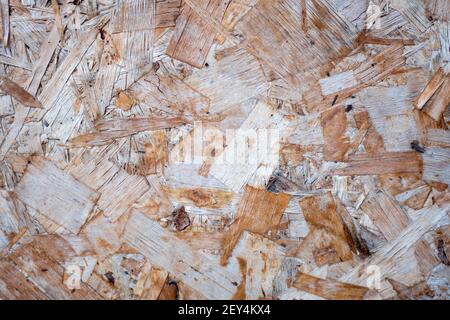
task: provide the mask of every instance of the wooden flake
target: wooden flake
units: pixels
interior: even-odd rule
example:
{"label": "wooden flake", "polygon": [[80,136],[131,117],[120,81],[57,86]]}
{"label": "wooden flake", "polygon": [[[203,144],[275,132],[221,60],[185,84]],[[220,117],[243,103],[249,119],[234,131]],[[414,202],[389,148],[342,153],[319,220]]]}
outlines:
{"label": "wooden flake", "polygon": [[293,286],[300,290],[308,292],[315,295],[320,296],[326,299],[339,300],[362,300],[369,289],[365,287],[344,283],[333,280],[326,280],[322,279],[303,273],[299,273],[296,278]]}
{"label": "wooden flake", "polygon": [[158,28],[174,27],[176,24],[176,20],[180,14],[181,4],[181,0],[156,0],[155,7],[155,15],[156,13],[155,22],[155,27]]}
{"label": "wooden flake", "polygon": [[161,227],[158,223],[146,218],[140,213],[136,212],[130,217],[123,235],[123,239],[131,246],[141,251],[151,263],[167,270],[172,273],[176,273],[184,282],[194,289],[200,292],[205,298],[212,299],[231,299],[237,288],[237,284],[241,281],[238,276],[228,271],[223,267],[214,266],[214,262],[204,254],[194,252],[189,246]]}
{"label": "wooden flake", "polygon": [[143,300],[155,300],[160,298],[168,277],[168,275],[166,271],[153,267],[149,264],[146,264],[140,274],[137,282],[133,292]]}
{"label": "wooden flake", "polygon": [[450,182],[449,170],[450,166],[449,162],[450,156],[450,150],[447,148],[439,148],[429,148],[426,152],[423,157],[423,179],[427,181],[433,181],[440,182],[445,184],[449,184]]}
{"label": "wooden flake", "polygon": [[[222,182],[233,191],[241,190],[244,185],[253,177],[258,174],[257,170],[260,168],[267,168],[257,179],[251,182],[254,186],[258,186],[258,183],[265,185],[268,181],[276,165],[277,157],[273,157],[272,150],[276,151],[279,147],[279,141],[276,139],[267,140],[270,147],[259,151],[257,141],[252,139],[253,143],[248,143],[248,153],[253,152],[247,155],[249,160],[245,161],[238,160],[244,155],[237,153],[237,144],[239,140],[245,138],[250,131],[255,130],[257,134],[262,132],[266,129],[272,129],[277,123],[281,130],[280,134],[288,136],[290,123],[270,105],[265,102],[260,102],[255,107],[233,137],[229,144],[215,160],[211,166],[210,174]],[[260,152],[262,150],[262,157]]]}
{"label": "wooden flake", "polygon": [[99,258],[102,259],[114,253],[120,249],[121,243],[116,231],[113,225],[101,214],[100,214],[87,223],[87,225],[83,229],[82,235],[85,235]]}
{"label": "wooden flake", "polygon": [[121,170],[114,175],[110,180],[99,189],[101,195],[98,201],[99,208],[103,210],[105,216],[110,220],[114,222],[130,210],[130,206],[136,203],[145,193],[149,188],[145,179],[140,176],[132,176]]}
{"label": "wooden flake", "polygon": [[436,121],[440,120],[445,110],[448,106],[450,102],[450,77],[448,74],[443,82],[441,86],[435,94],[430,100],[428,104],[424,108],[424,112],[425,112]]}
{"label": "wooden flake", "polygon": [[[112,22],[112,40],[117,43],[117,51],[124,64],[124,68],[127,72],[125,84],[125,88],[127,88],[145,74],[145,70],[152,65],[153,49],[155,22],[155,0],[129,0],[125,1],[121,1],[118,5],[117,11]],[[127,44],[132,42],[132,46]]]}
{"label": "wooden flake", "polygon": [[[190,64],[198,68],[202,68],[212,45],[214,40],[215,34],[214,30],[195,12],[197,11],[188,4],[183,7],[181,14],[177,20],[176,28],[166,52],[170,56],[176,59]],[[208,0],[199,5],[200,9],[203,10],[214,19],[221,21],[223,17],[230,0]]]}
{"label": "wooden flake", "polygon": [[140,0],[129,0],[125,1],[122,1],[119,6],[118,11],[113,23],[113,33],[120,33],[125,32],[140,31],[153,28],[153,22],[151,18],[153,8],[154,4],[153,5],[154,1]]}
{"label": "wooden flake", "polygon": [[221,189],[195,188],[196,189],[188,188],[179,188],[177,189],[173,189],[169,191],[169,194],[178,200],[200,207],[219,208],[224,206],[232,199],[233,193],[221,190]]}
{"label": "wooden flake", "polygon": [[51,5],[55,15],[55,24],[60,36],[61,43],[65,42],[64,41],[64,27],[62,21],[60,7],[57,1],[56,0],[52,0],[51,3]]}
{"label": "wooden flake", "polygon": [[396,237],[403,229],[407,227],[409,223],[409,219],[406,214],[394,200],[390,198],[383,192],[379,192],[366,200],[361,207],[363,210],[380,230],[387,240],[395,239]]}
{"label": "wooden flake", "polygon": [[[356,35],[353,26],[335,12],[327,1],[307,1],[306,8],[301,8],[301,1],[282,0],[272,1],[264,0],[258,2],[254,8],[249,12],[237,26],[243,33],[247,39],[249,49],[266,62],[275,73],[290,83],[299,84],[301,80],[299,76],[302,72],[322,66],[329,61],[337,58],[349,49]],[[309,29],[307,33],[303,33],[298,27],[301,22],[298,14],[302,9],[306,9]],[[319,52],[324,54],[316,54]]]}
{"label": "wooden flake", "polygon": [[[97,201],[99,195],[91,189],[60,169],[50,161],[41,157],[35,156],[31,160],[23,177],[13,192],[26,204],[37,210],[45,216],[53,220],[74,233],[77,234],[82,226],[85,222]],[[41,190],[38,193],[34,190]]]}
{"label": "wooden flake", "polygon": [[0,11],[1,21],[1,33],[0,37],[2,41],[4,47],[7,47],[9,42],[10,32],[10,16],[9,1],[7,0],[2,0],[0,3],[0,7],[1,13]]}
{"label": "wooden flake", "polygon": [[243,50],[237,50],[220,60],[215,65],[195,72],[185,80],[187,84],[210,99],[210,112],[220,112],[235,106],[240,103],[259,94],[263,93],[267,90],[266,77],[260,65],[255,57]]}
{"label": "wooden flake", "polygon": [[0,89],[4,92],[12,96],[16,99],[21,103],[29,107],[42,108],[41,104],[38,100],[25,90],[16,83],[12,81],[9,79],[3,77],[0,81]]}
{"label": "wooden flake", "polygon": [[433,76],[430,81],[425,88],[418,98],[415,104],[416,108],[421,109],[425,106],[425,105],[436,92],[442,85],[445,81],[445,73],[444,71],[441,67]]}
{"label": "wooden flake", "polygon": [[342,161],[345,157],[349,147],[348,139],[345,135],[346,131],[346,123],[347,121],[346,116],[345,109],[341,107],[337,107],[326,112],[321,115],[321,123],[323,128],[324,142],[324,160],[329,161]]}
{"label": "wooden flake", "polygon": [[428,145],[440,147],[450,147],[450,134],[448,130],[436,129],[431,129],[427,130],[427,137],[426,137]]}
{"label": "wooden flake", "polygon": [[240,286],[234,297],[240,299],[252,299],[273,298],[273,281],[282,262],[284,254],[284,249],[279,245],[260,235],[245,231],[240,240],[233,251],[233,258],[237,260],[243,278]]}
{"label": "wooden flake", "polygon": [[421,173],[422,171],[423,162],[421,156],[415,152],[393,152],[391,153],[386,152],[373,155],[365,154],[357,154],[349,157],[348,161],[346,161],[343,168],[335,170],[335,174],[340,175],[378,175],[385,174],[408,173]]}
{"label": "wooden flake", "polygon": [[96,128],[100,131],[96,132],[83,134],[73,138],[69,141],[69,145],[72,147],[99,146],[108,144],[113,140],[125,137],[144,131],[159,130],[165,128],[175,127],[186,123],[185,119],[178,117],[174,118],[163,119],[145,118],[134,118],[126,119],[108,120],[97,123]]}
{"label": "wooden flake", "polygon": [[[400,257],[406,253],[423,235],[431,229],[435,228],[440,221],[448,215],[448,207],[442,208],[436,206],[423,209],[417,213],[417,218],[392,241],[387,244],[379,251],[365,262],[361,263],[358,267],[344,275],[339,279],[342,281],[357,284],[367,284],[367,279],[371,273],[366,268],[371,265],[375,265],[379,267],[381,272],[381,280],[385,277],[391,277],[401,271],[405,264],[396,263],[394,257]],[[382,290],[388,297],[390,288],[382,287]]]}
{"label": "wooden flake", "polygon": [[47,252],[43,246],[39,244],[37,238],[35,241],[25,245],[11,255],[11,260],[27,277],[31,278],[31,282],[41,289],[48,299],[85,299],[94,300],[100,297],[95,291],[85,284],[80,282],[80,290],[72,290],[63,283],[64,267],[58,263],[57,256],[54,256],[54,252]]}
{"label": "wooden flake", "polygon": [[5,259],[0,259],[0,270],[3,276],[0,281],[2,288],[5,288],[1,291],[0,295],[3,300],[46,300],[47,296],[37,286],[30,282],[27,278],[18,268],[14,266],[13,262]]}
{"label": "wooden flake", "polygon": [[72,73],[79,63],[86,52],[95,40],[99,31],[107,21],[106,19],[102,19],[94,29],[90,31],[83,37],[83,41],[80,42],[77,47],[72,49],[69,55],[59,67],[49,82],[48,82],[38,98],[45,109],[49,109],[53,104],[64,87]]}
{"label": "wooden flake", "polygon": [[349,231],[342,218],[339,214],[335,202],[330,192],[323,196],[313,196],[304,198],[300,202],[301,209],[309,228],[309,232],[306,238],[300,245],[297,251],[297,256],[308,258],[312,256],[312,258],[318,266],[326,264],[331,264],[352,259],[353,255],[352,251],[355,251],[355,245]]}
{"label": "wooden flake", "polygon": [[275,229],[281,218],[281,216],[289,201],[291,196],[284,194],[273,194],[264,190],[257,189],[247,186],[235,217],[234,223],[232,224],[223,241],[223,252],[221,258],[221,263],[226,264],[230,255],[242,234],[244,230],[256,233],[262,234]]}

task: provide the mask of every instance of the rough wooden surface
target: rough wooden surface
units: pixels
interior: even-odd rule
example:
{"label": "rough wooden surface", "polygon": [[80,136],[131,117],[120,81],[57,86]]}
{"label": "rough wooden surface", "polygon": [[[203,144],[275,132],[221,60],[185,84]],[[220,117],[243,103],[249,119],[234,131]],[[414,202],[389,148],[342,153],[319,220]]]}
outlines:
{"label": "rough wooden surface", "polygon": [[450,258],[450,2],[446,0],[140,0],[0,0],[0,299],[450,299]]}

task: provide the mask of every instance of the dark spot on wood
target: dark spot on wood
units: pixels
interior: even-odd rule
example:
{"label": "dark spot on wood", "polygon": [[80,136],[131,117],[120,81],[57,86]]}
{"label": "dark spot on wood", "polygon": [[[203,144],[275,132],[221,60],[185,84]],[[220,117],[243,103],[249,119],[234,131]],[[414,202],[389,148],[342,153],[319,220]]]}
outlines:
{"label": "dark spot on wood", "polygon": [[185,210],[184,206],[182,206],[182,207],[176,210],[172,213],[173,217],[173,221],[172,221],[174,226],[177,231],[182,231],[186,229],[190,224],[190,220],[188,215]]}
{"label": "dark spot on wood", "polygon": [[109,283],[113,284],[114,286],[115,282],[115,279],[112,272],[109,271],[104,274],[104,275]]}
{"label": "dark spot on wood", "polygon": [[420,153],[424,153],[425,152],[425,148],[422,147],[417,140],[413,140],[415,141],[411,142],[411,149],[412,149]]}
{"label": "dark spot on wood", "polygon": [[280,193],[294,191],[299,189],[300,187],[292,181],[285,177],[277,173],[275,173],[270,177],[266,187],[266,190],[273,193]]}
{"label": "dark spot on wood", "polygon": [[339,96],[337,95],[336,95],[333,100],[332,105],[333,107],[335,105],[337,101]]}
{"label": "dark spot on wood", "polygon": [[179,288],[176,280],[167,280],[164,285],[158,298],[158,300],[179,300],[180,298],[179,292]]}
{"label": "dark spot on wood", "polygon": [[177,282],[174,280],[170,280],[168,283],[169,286],[171,286],[175,287],[176,295],[176,300],[179,300],[180,296],[179,298],[179,288]]}

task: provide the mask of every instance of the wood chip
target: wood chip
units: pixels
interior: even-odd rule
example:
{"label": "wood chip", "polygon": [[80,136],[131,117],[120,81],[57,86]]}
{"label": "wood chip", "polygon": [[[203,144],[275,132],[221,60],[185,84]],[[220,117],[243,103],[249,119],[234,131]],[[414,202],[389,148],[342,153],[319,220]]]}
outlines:
{"label": "wood chip", "polygon": [[322,297],[326,299],[339,300],[362,300],[369,289],[365,287],[344,283],[338,281],[332,280],[326,280],[322,279],[303,273],[298,273],[296,278],[293,284],[293,286],[303,291]]}
{"label": "wood chip", "polygon": [[[168,47],[166,53],[170,56],[176,59],[190,64],[198,68],[202,68],[214,40],[215,34],[214,30],[197,14],[195,9],[190,7],[189,5],[185,5],[180,15],[177,20],[176,28]],[[221,21],[223,17],[230,0],[209,0],[201,4],[198,9],[203,10],[213,18]]]}
{"label": "wood chip", "polygon": [[385,152],[373,155],[365,154],[359,154],[348,157],[350,158],[345,163],[343,168],[335,170],[335,174],[340,175],[378,175],[387,174],[410,173],[422,173],[423,162],[422,158],[417,152]]}
{"label": "wood chip", "polygon": [[18,101],[26,106],[31,107],[38,108],[42,108],[41,103],[31,94],[25,90],[15,82],[5,77],[0,77],[0,89],[5,93],[14,97]]}
{"label": "wood chip", "polygon": [[409,223],[409,219],[407,215],[400,207],[398,203],[393,199],[392,199],[383,192],[380,192],[366,199],[366,200],[361,207],[364,212],[370,217],[373,222],[380,230],[387,240],[394,240],[402,230],[407,227]]}
{"label": "wood chip", "polygon": [[311,255],[317,266],[328,264],[332,264],[353,259],[353,255],[352,251],[355,251],[355,245],[349,230],[345,224],[342,218],[337,211],[337,207],[331,194],[329,192],[324,196],[313,196],[304,198],[300,202],[300,207],[307,223],[309,228],[309,233],[298,249],[297,256],[307,258]]}
{"label": "wood chip", "polygon": [[221,262],[224,266],[228,261],[230,255],[242,234],[243,231],[246,230],[255,233],[264,234],[270,230],[274,231],[280,221],[281,216],[291,197],[285,194],[275,194],[262,190],[247,186],[238,208],[235,219],[224,239],[223,244],[223,252],[221,258]]}
{"label": "wood chip", "polygon": [[[95,191],[91,189],[60,169],[50,161],[42,157],[35,156],[31,158],[30,162],[24,175],[14,192],[25,204],[39,211],[43,215],[77,234],[88,217],[97,201],[99,196]],[[35,193],[36,188],[41,192]]]}

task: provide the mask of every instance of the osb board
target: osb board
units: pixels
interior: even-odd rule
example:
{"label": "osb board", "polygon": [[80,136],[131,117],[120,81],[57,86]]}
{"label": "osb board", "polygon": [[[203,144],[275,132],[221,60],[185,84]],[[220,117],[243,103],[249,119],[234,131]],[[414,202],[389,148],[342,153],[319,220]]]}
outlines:
{"label": "osb board", "polygon": [[113,0],[53,1],[1,1],[0,65],[0,299],[449,299],[450,221],[450,109],[450,6],[447,0],[371,0]]}

